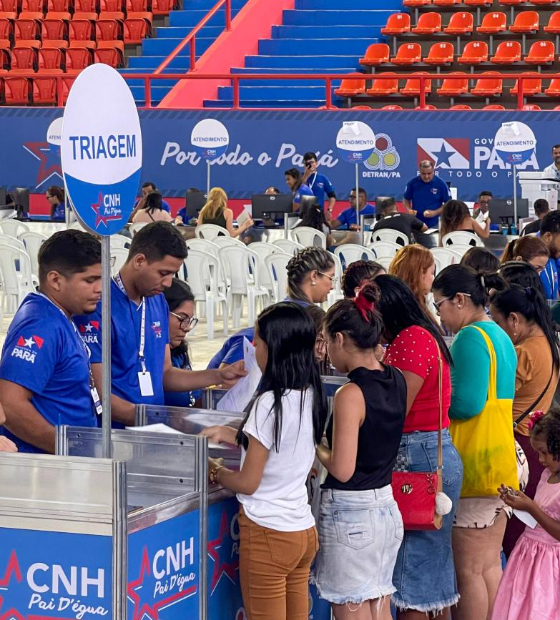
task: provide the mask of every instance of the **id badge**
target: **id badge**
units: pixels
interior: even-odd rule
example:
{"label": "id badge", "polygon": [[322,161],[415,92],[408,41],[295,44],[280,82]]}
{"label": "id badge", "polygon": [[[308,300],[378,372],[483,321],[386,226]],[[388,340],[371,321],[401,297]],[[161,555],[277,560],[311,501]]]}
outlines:
{"label": "id badge", "polygon": [[97,390],[94,386],[90,391],[96,412],[97,416],[102,414],[102,408],[101,401]]}
{"label": "id badge", "polygon": [[147,397],[154,396],[154,394],[150,372],[147,371],[138,373],[139,383],[141,395]]}

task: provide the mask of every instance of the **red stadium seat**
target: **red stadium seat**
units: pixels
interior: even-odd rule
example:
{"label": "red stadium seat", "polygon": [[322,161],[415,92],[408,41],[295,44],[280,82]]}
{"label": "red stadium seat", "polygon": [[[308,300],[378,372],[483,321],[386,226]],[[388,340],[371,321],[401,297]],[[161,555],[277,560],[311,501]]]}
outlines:
{"label": "red stadium seat", "polygon": [[9,19],[0,18],[0,40],[7,40],[13,38],[14,28],[14,24],[13,20]]}
{"label": "red stadium seat", "polygon": [[495,54],[491,59],[492,64],[512,64],[521,60],[521,44],[517,41],[503,41],[498,46]]}
{"label": "red stadium seat", "polygon": [[402,106],[398,105],[387,105],[380,108],[382,110],[390,110],[392,111],[403,110]]}
{"label": "red stadium seat", "polygon": [[452,43],[448,42],[443,42],[441,43],[434,43],[430,48],[428,56],[423,59],[424,63],[435,66],[442,66],[453,63],[454,57],[454,47]]}
{"label": "red stadium seat", "polygon": [[74,11],[81,13],[98,13],[98,5],[97,0],[74,0]]}
{"label": "red stadium seat", "polygon": [[469,87],[469,81],[467,77],[467,74],[459,72],[453,72],[457,75],[465,76],[458,79],[454,79],[448,76],[444,79],[441,87],[437,91],[438,96],[448,96],[453,97],[468,93]]}
{"label": "red stadium seat", "polygon": [[418,106],[413,110],[421,110],[432,111],[437,110],[436,106],[430,104],[423,107],[425,108],[420,107],[422,106]]}
{"label": "red stadium seat", "polygon": [[40,32],[39,22],[33,19],[29,20],[25,19],[18,19],[15,23],[15,41],[38,41]]}
{"label": "red stadium seat", "polygon": [[560,11],[556,11],[550,15],[548,24],[543,28],[544,32],[552,34],[560,34]]}
{"label": "red stadium seat", "polygon": [[37,61],[37,49],[30,47],[14,47],[11,52],[11,71],[16,71],[14,70],[29,72],[34,72]]}
{"label": "red stadium seat", "polygon": [[417,25],[412,28],[411,32],[420,35],[427,35],[441,32],[442,25],[441,14],[437,12],[427,12],[420,15]]}
{"label": "red stadium seat", "polygon": [[538,65],[553,63],[555,59],[555,44],[551,41],[537,41],[532,44],[528,55],[524,59],[525,62],[529,64]]}
{"label": "red stadium seat", "polygon": [[18,17],[18,20],[35,20],[39,22],[43,19],[44,16],[42,12],[25,11],[21,11]]}
{"label": "red stadium seat", "polygon": [[488,48],[488,44],[484,41],[469,41],[464,48],[463,53],[458,59],[457,62],[464,65],[477,65],[483,62],[487,62],[489,53]]}
{"label": "red stadium seat", "polygon": [[398,92],[398,79],[381,79],[379,78],[374,80],[371,88],[367,90],[367,95],[378,96],[387,96]]}
{"label": "red stadium seat", "polygon": [[93,63],[92,51],[84,47],[82,48],[71,48],[66,51],[66,72],[76,74]]}
{"label": "red stadium seat", "polygon": [[513,7],[522,4],[526,3],[526,0],[499,0],[499,4],[503,6],[508,6]]}
{"label": "red stadium seat", "polygon": [[[541,93],[542,89],[542,79],[541,74],[536,73],[534,79],[527,79],[523,80],[523,94],[526,96],[533,96]],[[519,80],[516,80],[514,86],[510,90],[510,95],[518,95],[518,86]]]}
{"label": "red stadium seat", "polygon": [[39,50],[38,59],[38,72],[55,72],[58,70],[62,71],[63,67],[64,56],[62,50],[56,49],[42,48],[44,49]]}
{"label": "red stadium seat", "polygon": [[503,105],[497,104],[491,104],[486,106],[485,106],[481,109],[483,110],[502,111],[504,111],[506,109]]}
{"label": "red stadium seat", "polygon": [[[386,26],[381,29],[381,34],[386,36],[403,34],[410,32],[411,22],[410,14],[406,13],[399,13],[395,14],[391,14],[388,19]],[[157,14],[154,9],[154,14]]]}
{"label": "red stadium seat", "polygon": [[346,97],[350,97],[365,93],[365,79],[357,79],[349,78],[347,79],[343,79],[339,88],[334,91],[336,96]]}
{"label": "red stadium seat", "polygon": [[92,21],[88,20],[72,20],[69,27],[69,36],[70,42],[75,41],[85,42],[88,41],[92,41],[93,31],[94,33]]}
{"label": "red stadium seat", "polygon": [[[503,80],[498,77],[491,79],[479,79],[470,91],[471,95],[479,96],[483,97],[498,96],[502,95],[503,87]],[[500,74],[496,72],[483,72],[482,75],[491,75],[499,76]]]}
{"label": "red stadium seat", "polygon": [[42,23],[42,36],[43,42],[46,40],[64,40],[68,35],[68,27],[66,22],[62,20],[45,19]]}
{"label": "red stadium seat", "polygon": [[359,61],[362,66],[377,66],[389,62],[390,54],[390,49],[388,45],[384,43],[374,43],[367,48],[365,56]]}
{"label": "red stadium seat", "polygon": [[125,16],[124,11],[124,4],[123,0],[101,0],[100,4],[101,14],[103,18],[110,15],[110,18],[115,19],[119,19],[123,20]]}
{"label": "red stadium seat", "polygon": [[477,33],[490,34],[494,34],[508,30],[507,29],[507,19],[505,13],[501,12],[493,12],[484,15],[481,25],[477,29]]}
{"label": "red stadium seat", "polygon": [[148,21],[144,19],[133,18],[124,20],[124,39],[125,43],[134,44],[141,44],[142,40],[150,35],[151,26]]}
{"label": "red stadium seat", "polygon": [[519,13],[518,13],[513,24],[509,28],[510,32],[526,34],[538,32],[540,26],[539,23],[539,14],[535,11],[524,11]]}
{"label": "red stadium seat", "polygon": [[[404,87],[400,91],[401,95],[405,96],[420,97],[420,79],[409,78],[406,82]],[[425,83],[425,90],[426,94],[430,94],[432,89],[432,81],[428,79]],[[426,75],[430,73],[426,72],[415,72],[414,76],[415,75]]]}
{"label": "red stadium seat", "polygon": [[97,41],[107,41],[122,40],[123,36],[123,28],[121,20],[109,19],[100,19],[96,24],[96,35]]}
{"label": "red stadium seat", "polygon": [[457,104],[459,105],[454,105],[449,108],[451,110],[472,110],[472,107],[468,105],[462,104]]}
{"label": "red stadium seat", "polygon": [[391,63],[399,65],[412,65],[421,61],[421,46],[417,43],[404,43],[398,48],[397,55],[391,59]]}
{"label": "red stadium seat", "polygon": [[423,6],[430,5],[432,2],[432,0],[403,0],[403,6],[411,8],[417,8]]}
{"label": "red stadium seat", "polygon": [[35,77],[31,80],[33,85],[32,92],[33,105],[55,105],[57,102],[57,84],[55,78]]}
{"label": "red stadium seat", "polygon": [[9,49],[6,49],[0,48],[0,73],[3,73],[7,71],[9,67],[10,61],[10,53]]}
{"label": "red stadium seat", "polygon": [[553,108],[553,111],[560,111],[560,106],[555,106],[557,107]]}
{"label": "red stadium seat", "polygon": [[20,77],[4,76],[4,83],[5,88],[4,92],[6,105],[27,105],[29,101],[29,82],[27,78],[19,76]]}
{"label": "red stadium seat", "polygon": [[535,104],[524,104],[522,108],[523,111],[540,111],[542,110],[540,106]]}
{"label": "red stadium seat", "polygon": [[557,4],[559,0],[529,0],[530,3],[534,5],[548,5]]}
{"label": "red stadium seat", "polygon": [[41,49],[59,49],[63,50],[69,47],[68,41],[64,40],[43,40]]}
{"label": "red stadium seat", "polygon": [[115,47],[109,48],[101,48],[99,43],[108,43],[106,42],[99,42],[97,48],[94,53],[94,62],[106,64],[115,68],[119,68],[124,66],[124,61],[122,51]]}
{"label": "red stadium seat", "polygon": [[155,15],[168,15],[173,9],[175,5],[175,0],[152,0],[152,13]]}
{"label": "red stadium seat", "polygon": [[21,9],[22,12],[30,12],[39,13],[43,14],[45,10],[45,4],[44,0],[22,0]]}
{"label": "red stadium seat", "polygon": [[0,12],[5,13],[10,13],[17,14],[18,10],[18,0],[0,0]]}
{"label": "red stadium seat", "polygon": [[549,97],[560,97],[560,79],[556,78],[551,80],[550,85],[545,89],[544,94]]}
{"label": "red stadium seat", "polygon": [[47,12],[63,12],[68,13],[70,6],[70,0],[48,0],[47,5]]}
{"label": "red stadium seat", "polygon": [[448,26],[444,28],[444,33],[452,35],[462,35],[472,33],[474,29],[474,18],[472,13],[466,12],[453,13],[449,22]]}
{"label": "red stadium seat", "polygon": [[485,6],[489,6],[493,4],[493,0],[464,0],[464,4],[468,6],[481,7]]}
{"label": "red stadium seat", "polygon": [[126,0],[126,8],[127,14],[130,12],[148,12],[149,8],[148,7],[148,0]]}
{"label": "red stadium seat", "polygon": [[463,0],[433,0],[433,4],[436,6],[447,7],[451,7],[457,4],[461,4]]}

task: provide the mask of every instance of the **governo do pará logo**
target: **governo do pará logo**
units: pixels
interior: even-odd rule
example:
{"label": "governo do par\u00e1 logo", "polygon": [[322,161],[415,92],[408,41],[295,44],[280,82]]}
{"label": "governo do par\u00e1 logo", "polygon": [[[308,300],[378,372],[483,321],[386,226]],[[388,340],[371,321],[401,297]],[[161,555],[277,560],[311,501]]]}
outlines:
{"label": "governo do par\u00e1 logo", "polygon": [[142,162],[142,139],[139,118],[135,102],[127,84],[117,71],[107,65],[95,64],[82,71],[71,88],[63,119],[61,154],[63,174],[69,199],[81,223],[91,231],[104,236],[113,234],[122,229],[127,222],[132,211],[139,186]]}

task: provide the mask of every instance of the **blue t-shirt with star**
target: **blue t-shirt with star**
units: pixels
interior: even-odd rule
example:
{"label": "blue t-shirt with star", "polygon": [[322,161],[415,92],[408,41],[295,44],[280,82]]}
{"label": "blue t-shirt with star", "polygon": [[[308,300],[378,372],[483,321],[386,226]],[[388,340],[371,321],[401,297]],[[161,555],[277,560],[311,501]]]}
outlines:
{"label": "blue t-shirt with star", "polygon": [[451,198],[448,187],[444,181],[435,175],[430,182],[424,182],[419,175],[407,183],[405,191],[404,198],[412,202],[412,208],[417,211],[416,217],[426,224],[430,228],[438,226],[438,216],[429,218],[424,217],[424,211],[438,209]]}
{"label": "blue t-shirt with star", "polygon": [[[98,426],[90,386],[90,376],[88,362],[88,352],[70,319],[48,299],[38,293],[31,293],[26,297],[16,313],[9,328],[0,361],[0,379],[22,386],[32,393],[31,403],[50,424],[90,427]],[[0,427],[0,433],[15,442],[20,452],[39,453],[43,451],[15,436],[4,427]]]}
{"label": "blue t-shirt with star", "polygon": [[[351,207],[342,211],[336,218],[340,223],[339,229],[340,228],[344,227],[348,228],[352,225],[357,225],[356,213],[356,209]],[[375,207],[368,203],[364,207],[360,212],[360,216],[366,216],[375,215]]]}
{"label": "blue t-shirt with star", "polygon": [[322,207],[325,201],[325,196],[334,195],[334,189],[330,180],[324,175],[315,171],[307,180],[306,184],[311,190],[313,195],[317,196],[318,204]]}
{"label": "blue t-shirt with star", "polygon": [[[143,371],[139,355],[142,317],[142,304],[138,305],[134,302],[112,280],[111,289],[111,354],[112,366],[111,377],[113,394],[129,402],[136,404],[152,404],[163,405],[165,401],[163,385],[164,360],[169,339],[168,332],[168,306],[163,294],[144,298],[146,308],[144,353],[146,370],[150,373],[154,396],[143,396],[140,389],[138,373]],[[91,364],[101,363],[101,333],[103,328],[101,318],[101,301],[92,315],[75,317],[75,321],[84,340],[91,349]]]}

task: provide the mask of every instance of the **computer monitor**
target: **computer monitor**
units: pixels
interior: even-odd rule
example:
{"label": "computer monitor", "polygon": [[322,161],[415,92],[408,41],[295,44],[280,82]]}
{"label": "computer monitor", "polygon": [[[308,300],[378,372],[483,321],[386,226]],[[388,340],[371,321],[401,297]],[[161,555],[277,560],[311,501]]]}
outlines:
{"label": "computer monitor", "polygon": [[293,210],[292,205],[293,199],[291,194],[256,194],[251,197],[252,209],[252,215],[253,219],[266,219],[272,214],[292,213]]}
{"label": "computer monitor", "polygon": [[30,194],[29,189],[25,188],[16,188],[12,193],[16,210],[18,218],[27,218],[29,213],[30,199]]}
{"label": "computer monitor", "polygon": [[205,192],[186,192],[186,209],[187,219],[190,220],[194,218],[196,219],[204,206],[207,198]]}
{"label": "computer monitor", "polygon": [[315,196],[301,196],[299,206],[299,212],[302,213],[305,208],[307,208],[312,205],[318,205],[317,197]]}
{"label": "computer monitor", "polygon": [[[495,223],[499,222],[501,218],[509,218],[513,219],[514,215],[514,201],[510,198],[505,199],[499,198],[495,198],[490,201],[489,207],[490,217]],[[529,217],[529,203],[528,199],[517,199],[517,219]]]}

